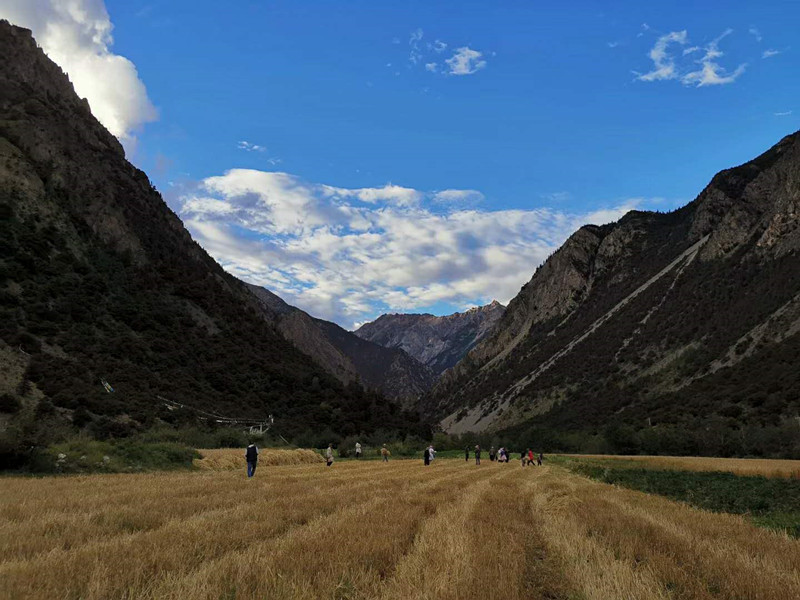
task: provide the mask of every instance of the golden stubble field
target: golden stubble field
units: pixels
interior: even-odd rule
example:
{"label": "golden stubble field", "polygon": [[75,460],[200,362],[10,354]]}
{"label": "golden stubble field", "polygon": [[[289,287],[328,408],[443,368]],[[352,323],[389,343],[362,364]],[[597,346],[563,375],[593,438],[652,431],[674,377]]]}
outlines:
{"label": "golden stubble field", "polygon": [[512,600],[526,598],[567,599],[628,599],[711,598],[789,600],[800,598],[800,541],[753,526],[740,517],[704,512],[661,498],[593,482],[553,466],[520,468],[519,463],[480,465],[442,458],[426,469],[419,461],[377,462],[262,466],[252,480],[223,460],[219,470],[149,474],[77,476],[41,479],[9,478],[0,479],[0,597],[7,599],[115,599],[270,599],[274,598]]}
{"label": "golden stubble field", "polygon": [[632,456],[564,454],[563,457],[615,461],[638,462],[647,467],[674,470],[701,471],[723,471],[745,476],[760,475],[767,477],[793,477],[800,478],[800,460],[753,459],[667,456]]}

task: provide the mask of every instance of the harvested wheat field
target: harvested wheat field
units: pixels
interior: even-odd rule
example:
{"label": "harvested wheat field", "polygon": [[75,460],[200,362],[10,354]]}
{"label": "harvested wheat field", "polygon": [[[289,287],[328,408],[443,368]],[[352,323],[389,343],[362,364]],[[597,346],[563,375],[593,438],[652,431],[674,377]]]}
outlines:
{"label": "harvested wheat field", "polygon": [[612,599],[723,598],[785,600],[800,599],[800,541],[752,526],[741,517],[705,512],[661,498],[590,481],[554,466],[528,467],[490,463],[478,467],[460,460],[438,460],[428,468],[415,461],[292,465],[262,468],[251,481],[233,470],[149,474],[77,476],[44,479],[4,478],[0,506],[0,597],[11,599],[125,598],[180,599],[477,599]]}
{"label": "harvested wheat field", "polygon": [[730,472],[739,475],[759,475],[767,477],[800,477],[800,460],[754,459],[699,457],[647,456],[589,455],[560,455],[569,458],[577,458],[599,460],[616,460],[642,463],[640,466],[667,469],[693,471],[713,471]]}
{"label": "harvested wheat field", "polygon": [[[202,457],[193,461],[194,466],[202,470],[218,471],[223,470],[241,470],[245,468],[244,450],[238,449],[200,449],[199,453]],[[259,467],[272,466],[324,463],[323,457],[317,452],[307,449],[289,449],[261,448],[259,455]]]}

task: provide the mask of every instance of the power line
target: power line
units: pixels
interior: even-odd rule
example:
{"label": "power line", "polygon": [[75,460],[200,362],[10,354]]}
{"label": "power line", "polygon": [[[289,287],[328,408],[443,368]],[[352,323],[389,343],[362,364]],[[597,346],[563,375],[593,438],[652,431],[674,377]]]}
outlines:
{"label": "power line", "polygon": [[187,409],[207,418],[213,419],[215,422],[228,425],[250,427],[251,429],[258,427],[260,433],[267,431],[274,422],[274,417],[270,414],[267,419],[236,418],[228,417],[215,413],[194,407],[190,405],[169,400],[159,395],[155,396],[163,402],[169,410],[175,410],[181,408]]}

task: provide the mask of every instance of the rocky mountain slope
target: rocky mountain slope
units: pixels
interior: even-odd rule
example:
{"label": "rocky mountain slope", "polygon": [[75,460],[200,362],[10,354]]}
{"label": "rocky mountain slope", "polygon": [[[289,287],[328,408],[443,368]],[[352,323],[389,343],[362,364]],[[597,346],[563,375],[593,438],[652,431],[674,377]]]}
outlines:
{"label": "rocky mountain slope", "polygon": [[[181,415],[166,410],[159,397],[228,415],[260,417],[273,412],[281,434],[328,430],[345,435],[377,429],[417,432],[418,421],[378,394],[338,381],[283,338],[267,317],[260,302],[243,283],[226,273],[192,238],[143,173],[126,161],[121,144],[92,116],[88,103],[77,97],[66,75],[38,48],[29,31],[0,21],[0,208],[0,395],[8,406],[43,404],[67,417],[80,410],[82,422],[111,419],[119,431],[147,427],[157,415],[174,422]],[[100,380],[106,380],[115,391],[108,394]]]}
{"label": "rocky mountain slope", "polygon": [[488,305],[471,309],[465,312],[444,316],[436,316],[429,314],[384,314],[374,321],[363,325],[354,332],[357,336],[389,348],[399,348],[426,365],[437,375],[454,366],[479,342],[488,334],[503,315],[505,308],[495,300]]}
{"label": "rocky mountain slope", "polygon": [[511,302],[493,332],[442,378],[423,406],[428,413],[442,419],[443,428],[452,432],[510,428],[530,431],[542,437],[556,431],[596,434],[606,426],[720,432],[718,437],[702,434],[723,449],[737,434],[743,441],[749,428],[789,427],[800,411],[800,132],[791,135],[751,162],[719,173],[691,204],[668,214],[633,211],[610,226],[584,226],[545,262]]}
{"label": "rocky mountain slope", "polygon": [[377,389],[388,397],[399,401],[408,408],[415,408],[418,398],[432,387],[435,377],[430,369],[400,349],[385,347],[361,338],[333,323],[313,317],[301,310],[288,304],[275,294],[260,286],[248,285],[250,290],[273,316],[274,322],[283,336],[345,384],[357,380],[368,388]]}

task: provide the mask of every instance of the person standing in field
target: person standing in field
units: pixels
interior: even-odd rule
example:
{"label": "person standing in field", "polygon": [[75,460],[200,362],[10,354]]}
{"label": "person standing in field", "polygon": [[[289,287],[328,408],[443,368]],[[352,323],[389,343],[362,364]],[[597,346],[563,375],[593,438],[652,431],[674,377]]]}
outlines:
{"label": "person standing in field", "polygon": [[489,456],[490,462],[491,462],[495,461],[496,455],[496,454],[494,446],[491,446],[489,452]]}
{"label": "person standing in field", "polygon": [[468,462],[469,460],[469,446],[465,447],[465,461]]}
{"label": "person standing in field", "polygon": [[430,462],[430,446],[425,448],[423,455],[424,464],[425,466],[429,466]]}
{"label": "person standing in field", "polygon": [[391,454],[387,447],[386,446],[384,443],[381,449],[381,454],[383,462],[388,462],[390,454]]}
{"label": "person standing in field", "polygon": [[333,451],[332,444],[329,444],[325,454],[327,466],[330,467],[333,463],[334,459],[333,455]]}
{"label": "person standing in field", "polygon": [[476,465],[480,465],[481,451],[480,445],[476,445],[475,448],[475,453]]}
{"label": "person standing in field", "polygon": [[256,470],[259,452],[257,446],[253,443],[247,447],[246,451],[245,456],[247,463],[247,475],[249,479],[254,476]]}
{"label": "person standing in field", "polygon": [[543,454],[541,453],[539,453],[538,458],[538,466],[542,466],[543,460]]}
{"label": "person standing in field", "polygon": [[361,458],[362,448],[360,443],[356,441],[355,448],[355,456],[356,460]]}
{"label": "person standing in field", "polygon": [[431,462],[435,459],[436,453],[435,449],[432,444],[431,446],[430,444],[429,450],[430,460]]}
{"label": "person standing in field", "polygon": [[536,464],[534,462],[534,454],[532,450],[530,449],[529,448],[527,453],[528,457],[528,464],[532,465]]}
{"label": "person standing in field", "polygon": [[528,453],[524,451],[520,453],[521,466],[524,467],[527,465],[527,461]]}

